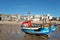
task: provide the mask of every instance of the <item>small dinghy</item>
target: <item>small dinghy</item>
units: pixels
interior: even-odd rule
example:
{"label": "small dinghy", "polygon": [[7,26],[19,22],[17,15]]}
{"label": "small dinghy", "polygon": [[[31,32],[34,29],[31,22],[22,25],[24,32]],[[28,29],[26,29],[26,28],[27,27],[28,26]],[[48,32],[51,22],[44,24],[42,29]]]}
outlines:
{"label": "small dinghy", "polygon": [[29,34],[46,34],[46,35],[50,33],[51,33],[56,30],[56,24],[47,23],[45,24],[41,24],[31,23],[31,21],[26,22],[28,21],[26,21],[22,23],[21,28],[22,31]]}

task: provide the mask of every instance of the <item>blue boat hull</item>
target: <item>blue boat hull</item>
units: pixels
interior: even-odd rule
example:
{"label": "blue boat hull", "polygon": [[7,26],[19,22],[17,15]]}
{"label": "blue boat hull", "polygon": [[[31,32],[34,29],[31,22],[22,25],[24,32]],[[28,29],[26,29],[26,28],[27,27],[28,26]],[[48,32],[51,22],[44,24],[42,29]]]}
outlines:
{"label": "blue boat hull", "polygon": [[23,29],[22,27],[22,31],[26,33],[33,34],[47,34],[51,33],[56,30],[56,25],[52,25],[50,28],[46,27],[37,29],[38,30],[30,29]]}

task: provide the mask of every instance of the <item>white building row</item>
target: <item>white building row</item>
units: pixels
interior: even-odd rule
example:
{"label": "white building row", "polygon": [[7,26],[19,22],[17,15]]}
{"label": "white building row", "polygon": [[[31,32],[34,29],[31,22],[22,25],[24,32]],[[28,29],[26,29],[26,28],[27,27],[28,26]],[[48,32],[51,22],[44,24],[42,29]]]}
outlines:
{"label": "white building row", "polygon": [[44,19],[49,20],[53,18],[54,17],[49,14],[47,14],[43,16],[42,16],[38,14],[32,15],[33,14],[26,15],[28,16],[20,15],[3,15],[2,13],[1,18],[1,20],[6,21],[10,20],[11,21],[17,21],[26,20],[39,21]]}
{"label": "white building row", "polygon": [[34,15],[30,15],[30,18],[28,15],[27,19],[29,20],[29,19],[33,21],[39,21],[44,19],[49,20],[50,20],[54,17],[49,14],[43,15],[45,16],[41,16],[38,14],[35,15],[33,16]]}

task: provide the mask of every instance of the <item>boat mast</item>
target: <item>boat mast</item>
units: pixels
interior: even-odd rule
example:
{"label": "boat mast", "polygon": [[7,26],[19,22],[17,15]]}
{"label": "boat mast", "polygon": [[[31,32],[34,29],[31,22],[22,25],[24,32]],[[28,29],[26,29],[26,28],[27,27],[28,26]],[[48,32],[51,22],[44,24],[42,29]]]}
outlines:
{"label": "boat mast", "polygon": [[45,17],[44,19],[43,17],[43,24],[45,24],[47,22]]}

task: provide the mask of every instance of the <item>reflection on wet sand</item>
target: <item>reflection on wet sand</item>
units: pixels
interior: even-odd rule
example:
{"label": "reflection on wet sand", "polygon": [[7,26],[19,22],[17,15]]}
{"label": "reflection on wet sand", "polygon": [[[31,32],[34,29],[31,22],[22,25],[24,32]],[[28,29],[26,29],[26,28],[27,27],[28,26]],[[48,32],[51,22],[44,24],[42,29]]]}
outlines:
{"label": "reflection on wet sand", "polygon": [[35,35],[25,34],[24,39],[25,40],[48,40],[48,37],[47,37],[40,35]]}

